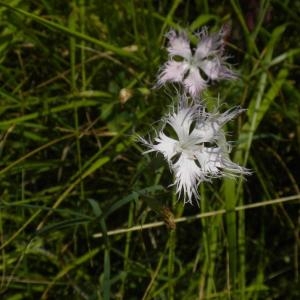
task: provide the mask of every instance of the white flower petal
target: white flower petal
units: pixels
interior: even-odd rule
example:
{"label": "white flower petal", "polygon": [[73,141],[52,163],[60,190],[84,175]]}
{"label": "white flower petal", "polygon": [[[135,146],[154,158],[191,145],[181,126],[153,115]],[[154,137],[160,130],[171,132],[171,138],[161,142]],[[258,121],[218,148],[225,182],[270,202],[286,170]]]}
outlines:
{"label": "white flower petal", "polygon": [[228,153],[223,149],[219,147],[212,148],[204,147],[200,153],[199,151],[196,155],[198,161],[206,177],[218,177],[222,176],[233,177],[241,175],[246,175],[250,174],[249,170],[238,165],[230,160]]}
{"label": "white flower petal", "polygon": [[194,120],[194,116],[195,110],[192,106],[191,108],[186,108],[178,110],[178,112],[173,114],[168,117],[167,123],[173,128],[177,135],[179,139],[179,140],[183,141],[187,138],[188,138],[191,125]]}
{"label": "white flower petal", "polygon": [[233,108],[232,108],[223,113],[218,115],[217,117],[218,121],[222,127],[225,123],[226,123],[234,118],[238,115],[245,111],[246,110],[239,107],[235,107]]}
{"label": "white flower petal", "polygon": [[158,143],[151,146],[156,151],[161,152],[169,163],[171,163],[171,158],[176,155],[176,144],[179,142],[167,136],[162,132],[160,132],[159,137],[156,137],[154,141]]}
{"label": "white flower petal", "polygon": [[221,175],[220,170],[222,167],[222,158],[220,149],[218,147],[214,148],[211,148],[203,147],[202,151],[197,153],[196,156],[199,163],[200,164],[203,171],[208,177],[217,177]]}
{"label": "white flower petal", "polygon": [[197,199],[199,195],[197,189],[199,180],[202,176],[202,172],[193,159],[191,159],[183,153],[178,160],[173,166],[175,176],[176,191],[180,197],[183,193],[184,203],[192,203],[193,195]]}
{"label": "white flower petal", "polygon": [[198,136],[202,143],[207,142],[205,143],[210,143],[216,141],[220,130],[220,126],[217,122],[208,120],[207,120],[197,124],[192,133],[194,135]]}
{"label": "white flower petal", "polygon": [[232,177],[236,177],[242,175],[249,175],[251,174],[250,170],[237,164],[230,160],[228,153],[224,152],[223,151],[222,158],[222,162],[223,176]]}

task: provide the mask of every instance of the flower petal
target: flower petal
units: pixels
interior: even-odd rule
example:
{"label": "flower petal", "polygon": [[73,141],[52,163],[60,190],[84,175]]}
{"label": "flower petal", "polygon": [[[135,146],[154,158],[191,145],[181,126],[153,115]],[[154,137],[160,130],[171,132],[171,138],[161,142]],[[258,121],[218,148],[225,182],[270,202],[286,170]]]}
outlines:
{"label": "flower petal", "polygon": [[217,177],[221,175],[221,173],[220,169],[222,168],[222,157],[221,153],[220,148],[217,147],[213,148],[203,147],[203,149],[199,152],[195,154],[196,157],[199,163],[204,174],[209,177]]}
{"label": "flower petal", "polygon": [[194,98],[195,98],[200,95],[198,94],[201,92],[207,87],[207,83],[206,82],[201,76],[197,67],[190,67],[189,73],[188,74],[183,81],[183,83],[189,94]]}
{"label": "flower petal", "polygon": [[193,131],[192,133],[193,137],[194,135],[198,137],[199,141],[200,143],[200,141],[203,143],[211,143],[217,140],[220,131],[220,127],[218,123],[214,121],[206,120],[205,121],[199,122],[198,122]]}
{"label": "flower petal", "polygon": [[191,48],[190,47],[190,43],[185,33],[183,32],[177,34],[174,30],[172,30],[166,35],[169,41],[169,46],[168,44],[167,51],[168,51],[171,58],[174,56],[179,56],[187,60],[189,60],[192,56]]}
{"label": "flower petal", "polygon": [[211,54],[212,48],[212,39],[208,36],[206,36],[202,38],[197,45],[197,47],[194,55],[197,60],[201,60],[205,59]]}
{"label": "flower petal", "polygon": [[176,144],[179,142],[167,136],[162,132],[160,132],[158,137],[155,138],[155,142],[157,142],[157,144],[153,144],[152,147],[153,150],[160,152],[164,155],[165,159],[170,163],[171,163],[171,158],[177,154],[176,149]]}
{"label": "flower petal", "polygon": [[158,85],[162,85],[166,83],[167,82],[180,82],[184,79],[183,78],[189,67],[188,63],[183,62],[169,61],[163,66],[162,70],[158,76]]}
{"label": "flower petal", "polygon": [[201,68],[205,73],[211,80],[217,80],[222,78],[221,73],[222,67],[220,61],[216,58],[212,59],[214,60],[204,60],[201,64]]}
{"label": "flower petal", "polygon": [[194,116],[195,110],[194,112],[194,107],[192,107],[188,108],[178,109],[177,114],[176,112],[170,115],[167,120],[167,123],[173,128],[177,135],[179,140],[183,142],[188,138],[190,130],[191,125],[194,120]]}
{"label": "flower petal", "polygon": [[199,195],[197,189],[199,180],[202,178],[202,172],[193,159],[191,159],[183,153],[178,160],[173,166],[175,177],[176,191],[179,195],[179,196],[183,195],[184,203],[192,203],[193,196],[197,199]]}
{"label": "flower petal", "polygon": [[240,175],[248,175],[250,174],[249,170],[231,161],[227,152],[223,149],[219,147],[212,148],[204,147],[200,153],[199,151],[196,155],[198,161],[205,176],[210,177],[219,177],[223,176],[230,177],[234,177]]}
{"label": "flower petal", "polygon": [[219,33],[208,34],[206,26],[197,36],[199,39],[196,50],[194,55],[196,59],[200,60],[205,59],[212,55],[220,55],[220,57],[223,53],[224,48],[223,31],[217,32]]}
{"label": "flower petal", "polygon": [[234,107],[219,115],[217,117],[219,124],[222,126],[226,123],[234,118],[238,115],[247,110],[245,109],[243,109],[238,106],[236,107]]}

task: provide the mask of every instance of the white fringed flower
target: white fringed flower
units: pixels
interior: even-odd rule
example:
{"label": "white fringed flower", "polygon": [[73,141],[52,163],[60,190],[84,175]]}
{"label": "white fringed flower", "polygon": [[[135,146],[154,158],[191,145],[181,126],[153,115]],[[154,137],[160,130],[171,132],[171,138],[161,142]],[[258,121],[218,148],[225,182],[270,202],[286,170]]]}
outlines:
{"label": "white fringed flower", "polygon": [[158,87],[168,82],[172,82],[181,83],[189,94],[194,98],[198,96],[207,86],[209,80],[232,79],[236,77],[235,73],[227,67],[226,61],[227,57],[224,56],[224,39],[225,32],[224,28],[217,33],[209,35],[205,27],[201,32],[195,34],[198,40],[196,49],[191,49],[189,40],[185,32],[178,33],[172,29],[167,35],[169,43],[167,49],[169,55],[169,59],[162,68],[158,76]]}
{"label": "white fringed flower", "polygon": [[[202,105],[194,105],[190,107],[180,107],[175,111],[166,116],[163,122],[163,126],[154,139],[154,142],[140,138],[140,141],[146,145],[150,150],[144,152],[146,153],[155,151],[162,154],[168,162],[170,167],[174,171],[176,190],[179,196],[183,195],[184,203],[192,203],[193,197],[198,198],[198,184],[204,181],[210,181],[211,178],[225,176],[235,176],[248,173],[247,169],[244,168],[231,161],[229,157],[230,147],[226,140],[222,126],[243,111],[241,108],[235,108],[222,114],[213,114],[206,112]],[[173,131],[173,136],[169,130]]]}

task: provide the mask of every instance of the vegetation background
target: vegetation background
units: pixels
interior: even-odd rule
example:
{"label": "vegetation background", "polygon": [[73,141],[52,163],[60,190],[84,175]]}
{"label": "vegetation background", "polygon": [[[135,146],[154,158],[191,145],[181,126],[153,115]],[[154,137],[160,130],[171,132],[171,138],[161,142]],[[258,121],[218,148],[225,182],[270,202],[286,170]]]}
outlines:
{"label": "vegetation background", "polygon": [[[25,299],[288,299],[299,299],[299,230],[300,226],[299,189],[300,95],[299,90],[300,62],[300,2],[285,0],[240,1],[178,0],[112,0],[0,0],[0,199],[1,274],[0,285],[0,298],[12,300]],[[234,160],[252,169],[254,174],[245,180],[218,180],[200,186],[201,205],[185,205],[176,199],[172,183],[172,175],[161,156],[141,155],[144,150],[134,139],[135,134],[146,135],[172,103],[173,88],[167,91],[152,89],[159,68],[166,58],[164,33],[171,28],[187,28],[190,33],[206,25],[211,32],[218,31],[223,24],[231,24],[231,33],[227,38],[227,52],[241,80],[216,84],[207,93],[206,98],[220,97],[220,110],[240,104],[249,110],[228,128],[230,139],[236,141],[231,155]]]}

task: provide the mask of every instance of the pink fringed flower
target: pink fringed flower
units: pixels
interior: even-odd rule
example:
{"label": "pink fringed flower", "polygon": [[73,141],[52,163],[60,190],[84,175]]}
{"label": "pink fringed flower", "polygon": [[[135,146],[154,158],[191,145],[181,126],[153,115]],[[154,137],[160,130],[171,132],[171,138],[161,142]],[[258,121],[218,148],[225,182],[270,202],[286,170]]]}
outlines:
{"label": "pink fringed flower", "polygon": [[207,86],[209,80],[214,81],[224,79],[232,79],[236,77],[235,73],[227,66],[226,61],[227,57],[224,54],[224,40],[225,30],[221,29],[218,33],[212,34],[208,34],[207,29],[205,28],[200,32],[195,34],[198,40],[196,48],[192,50],[190,46],[190,42],[185,32],[176,33],[176,31],[172,30],[167,34],[168,44],[167,50],[169,55],[169,60],[165,63],[160,72],[158,78],[158,85],[161,86],[168,82],[172,82],[181,83],[189,94],[194,98],[198,96]]}

